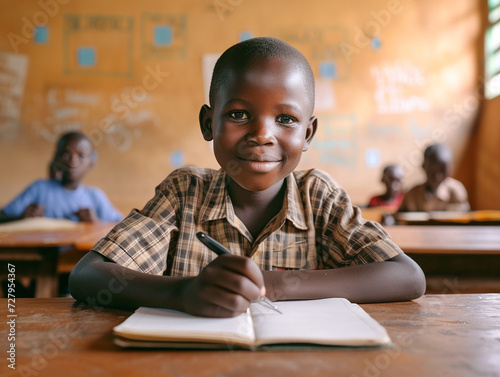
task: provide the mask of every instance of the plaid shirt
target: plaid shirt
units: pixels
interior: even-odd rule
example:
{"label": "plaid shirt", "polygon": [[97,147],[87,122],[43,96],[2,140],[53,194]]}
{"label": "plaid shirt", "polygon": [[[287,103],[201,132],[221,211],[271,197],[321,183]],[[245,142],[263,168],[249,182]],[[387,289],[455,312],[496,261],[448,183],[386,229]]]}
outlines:
{"label": "plaid shirt", "polygon": [[105,237],[96,244],[93,249],[120,265],[150,274],[176,276],[195,276],[217,256],[196,238],[196,233],[202,231],[216,239],[235,255],[243,255],[251,258],[264,270],[335,268],[386,260],[396,256],[402,252],[390,239],[380,224],[362,219],[359,208],[353,207],[348,196],[329,175],[317,170],[297,171],[286,177],[287,190],[282,209],[267,225],[255,240],[236,215],[225,185],[228,177],[224,171],[200,168],[183,168],[172,172],[156,189],[156,194],[141,211],[134,210]]}

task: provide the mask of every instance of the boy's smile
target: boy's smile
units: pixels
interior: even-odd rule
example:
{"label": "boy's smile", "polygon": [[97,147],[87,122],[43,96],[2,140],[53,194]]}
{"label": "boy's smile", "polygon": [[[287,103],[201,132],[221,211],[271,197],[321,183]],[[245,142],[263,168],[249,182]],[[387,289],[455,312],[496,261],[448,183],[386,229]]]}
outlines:
{"label": "boy's smile", "polygon": [[317,125],[316,117],[312,116],[313,102],[306,92],[305,76],[299,68],[292,62],[277,58],[263,60],[254,60],[237,67],[231,67],[227,82],[216,95],[212,108],[204,106],[200,113],[201,128],[205,139],[214,141],[214,151],[216,159],[229,176],[243,188],[252,191],[263,191],[280,182],[294,170],[299,163],[302,152],[306,150],[314,135]]}

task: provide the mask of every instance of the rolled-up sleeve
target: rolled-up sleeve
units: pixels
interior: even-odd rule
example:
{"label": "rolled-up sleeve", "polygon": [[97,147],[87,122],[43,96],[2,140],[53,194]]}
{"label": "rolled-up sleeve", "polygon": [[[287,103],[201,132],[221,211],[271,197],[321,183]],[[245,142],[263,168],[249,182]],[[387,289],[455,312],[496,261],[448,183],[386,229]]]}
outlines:
{"label": "rolled-up sleeve", "polygon": [[149,201],[141,211],[133,209],[128,216],[111,230],[108,235],[98,242],[93,249],[118,264],[131,269],[157,275],[163,274],[167,267],[167,257],[171,240],[178,227],[176,213],[177,201],[172,189],[168,183],[164,182],[157,187],[154,198]]}

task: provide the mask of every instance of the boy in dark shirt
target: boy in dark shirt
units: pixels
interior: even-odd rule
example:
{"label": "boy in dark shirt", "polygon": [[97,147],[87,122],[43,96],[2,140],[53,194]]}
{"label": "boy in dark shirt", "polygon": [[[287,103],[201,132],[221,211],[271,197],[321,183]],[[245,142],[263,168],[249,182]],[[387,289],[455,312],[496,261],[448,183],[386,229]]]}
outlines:
{"label": "boy in dark shirt", "polygon": [[[362,219],[358,208],[352,206],[349,198],[330,176],[317,170],[294,171],[316,132],[317,120],[314,114],[314,77],[306,58],[292,46],[273,38],[253,38],[229,48],[219,59],[214,69],[210,92],[210,106],[204,104],[198,116],[204,140],[213,140],[214,154],[222,169],[185,168],[176,170],[157,187],[155,197],[140,211],[134,210],[103,239],[77,264],[69,279],[72,296],[82,301],[103,298],[103,292],[112,292],[98,304],[126,308],[142,306],[166,307],[198,315],[220,317],[234,316],[246,311],[251,301],[266,295],[273,300],[310,299],[329,297],[344,297],[355,302],[375,302],[413,299],[423,295],[426,281],[420,268],[395,245],[380,225]],[[217,256],[197,239],[195,233],[203,231],[227,247],[233,255]]]}

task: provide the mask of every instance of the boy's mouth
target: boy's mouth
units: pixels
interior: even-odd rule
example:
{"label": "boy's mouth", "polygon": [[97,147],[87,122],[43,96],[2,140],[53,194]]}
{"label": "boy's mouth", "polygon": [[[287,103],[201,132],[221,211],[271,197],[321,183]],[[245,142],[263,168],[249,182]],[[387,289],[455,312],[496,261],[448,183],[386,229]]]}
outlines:
{"label": "boy's mouth", "polygon": [[247,170],[259,173],[264,173],[269,172],[273,170],[280,164],[280,160],[267,158],[263,156],[258,156],[250,158],[239,158],[242,166]]}

